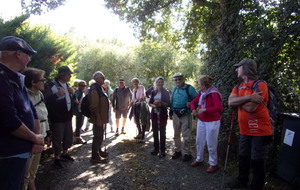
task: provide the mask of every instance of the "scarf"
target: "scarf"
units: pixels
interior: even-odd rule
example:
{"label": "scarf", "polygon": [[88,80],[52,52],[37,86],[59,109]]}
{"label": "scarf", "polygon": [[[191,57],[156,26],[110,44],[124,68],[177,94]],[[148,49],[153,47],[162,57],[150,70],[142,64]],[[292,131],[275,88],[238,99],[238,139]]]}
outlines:
{"label": "scarf", "polygon": [[210,94],[214,93],[218,93],[220,97],[220,99],[222,99],[222,95],[221,94],[217,88],[213,86],[212,86],[205,91],[206,92],[201,92],[201,95],[200,96],[198,105],[201,106],[202,109],[206,108],[206,97]]}

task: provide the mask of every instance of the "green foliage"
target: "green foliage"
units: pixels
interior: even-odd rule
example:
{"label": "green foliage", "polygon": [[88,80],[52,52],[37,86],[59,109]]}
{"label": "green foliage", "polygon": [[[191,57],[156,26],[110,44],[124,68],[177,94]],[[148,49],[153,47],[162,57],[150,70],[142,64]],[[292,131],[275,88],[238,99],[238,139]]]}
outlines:
{"label": "green foliage", "polygon": [[69,65],[71,68],[75,66],[76,51],[75,47],[70,40],[66,37],[60,36],[56,36],[48,27],[36,26],[31,26],[26,20],[28,17],[28,15],[22,15],[11,20],[0,24],[0,31],[1,36],[12,35],[20,37],[29,43],[38,53],[32,57],[32,59],[28,66],[42,69],[46,71],[46,78],[53,78],[56,74],[56,68],[62,65]]}
{"label": "green foliage", "polygon": [[50,10],[53,10],[64,4],[65,0],[29,0],[31,1],[25,0],[21,0],[22,9],[26,10],[29,14],[32,14],[39,15]]}

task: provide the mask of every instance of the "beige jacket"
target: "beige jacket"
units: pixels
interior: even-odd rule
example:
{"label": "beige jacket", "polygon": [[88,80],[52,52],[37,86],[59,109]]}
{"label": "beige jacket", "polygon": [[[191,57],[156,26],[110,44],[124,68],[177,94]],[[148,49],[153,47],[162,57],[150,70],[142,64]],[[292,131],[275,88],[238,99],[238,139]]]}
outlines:
{"label": "beige jacket", "polygon": [[101,92],[100,97],[97,90],[92,90],[88,93],[91,93],[89,97],[89,103],[90,101],[89,108],[91,113],[91,117],[89,121],[89,122],[95,124],[93,125],[101,126],[109,122],[109,118],[108,114],[109,108],[109,103],[108,98],[104,91],[102,90],[102,86],[101,88]]}

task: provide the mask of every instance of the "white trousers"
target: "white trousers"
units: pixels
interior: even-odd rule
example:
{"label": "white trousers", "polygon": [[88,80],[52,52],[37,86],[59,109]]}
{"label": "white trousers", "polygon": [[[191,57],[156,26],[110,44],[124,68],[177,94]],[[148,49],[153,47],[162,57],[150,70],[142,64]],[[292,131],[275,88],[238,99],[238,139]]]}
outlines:
{"label": "white trousers", "polygon": [[205,122],[198,120],[197,125],[196,144],[197,152],[197,156],[196,160],[197,162],[201,162],[205,159],[203,157],[205,144],[207,144],[207,148],[209,153],[209,164],[210,166],[214,166],[218,165],[218,155],[217,151],[218,143],[218,139],[220,124],[220,120],[216,121],[209,122]]}

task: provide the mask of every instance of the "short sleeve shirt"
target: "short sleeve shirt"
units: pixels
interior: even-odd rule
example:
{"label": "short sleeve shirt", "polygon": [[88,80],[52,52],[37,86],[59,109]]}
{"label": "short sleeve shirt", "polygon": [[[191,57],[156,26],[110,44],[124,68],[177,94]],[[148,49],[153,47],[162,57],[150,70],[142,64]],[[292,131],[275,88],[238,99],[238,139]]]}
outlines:
{"label": "short sleeve shirt", "polygon": [[[267,85],[263,82],[259,82],[258,87],[262,93],[262,95],[264,98],[265,105],[264,103],[259,104],[255,112],[251,112],[251,113],[244,110],[239,107],[238,110],[238,121],[240,129],[240,134],[254,136],[264,136],[271,135],[272,133],[272,127],[270,117],[268,110],[266,106],[268,101],[268,89]],[[251,88],[254,82],[254,81],[249,82],[251,83],[245,84],[244,82],[237,86],[232,90],[231,94],[237,94],[237,96],[244,96],[249,95],[255,92],[255,90]]]}

